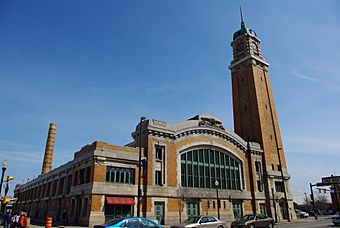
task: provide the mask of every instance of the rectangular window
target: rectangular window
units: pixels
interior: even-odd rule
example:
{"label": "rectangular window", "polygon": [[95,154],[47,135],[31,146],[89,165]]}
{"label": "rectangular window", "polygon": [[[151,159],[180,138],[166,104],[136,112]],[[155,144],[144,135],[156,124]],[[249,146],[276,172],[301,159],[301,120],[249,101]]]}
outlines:
{"label": "rectangular window", "polygon": [[204,167],[202,163],[199,167],[199,174],[200,188],[205,188],[204,175]]}
{"label": "rectangular window", "polygon": [[255,167],[256,173],[261,173],[261,162],[257,161],[255,161]]}
{"label": "rectangular window", "polygon": [[86,183],[89,183],[91,178],[91,166],[88,166],[86,169]]}
{"label": "rectangular window", "polygon": [[204,162],[203,157],[203,150],[199,150],[199,160],[202,164]]}
{"label": "rectangular window", "polygon": [[188,181],[187,185],[188,184],[187,186],[189,187],[193,187],[193,177],[192,166],[191,162],[189,163],[188,161],[187,166]]}
{"label": "rectangular window", "polygon": [[135,171],[134,169],[115,167],[107,166],[106,179],[107,182],[119,183],[134,184]]}
{"label": "rectangular window", "polygon": [[71,173],[68,177],[67,191],[67,195],[69,193],[72,185],[72,175]]}
{"label": "rectangular window", "polygon": [[80,185],[85,183],[85,175],[84,177],[85,173],[85,168],[84,168],[80,170],[79,173],[79,182],[78,182]]}
{"label": "rectangular window", "polygon": [[163,146],[156,145],[156,153],[155,157],[156,155],[156,160],[162,160],[163,158],[163,153],[165,149]]}
{"label": "rectangular window", "polygon": [[262,184],[260,180],[257,180],[257,188],[259,192],[262,192],[263,191],[262,186]]}
{"label": "rectangular window", "polygon": [[198,162],[198,152],[199,151],[195,150],[193,152],[193,160],[194,162]]}
{"label": "rectangular window", "polygon": [[195,216],[199,214],[199,207],[198,203],[187,203],[187,216],[190,217]]}
{"label": "rectangular window", "polygon": [[44,184],[43,186],[42,193],[42,198],[45,197],[46,189],[46,185],[48,184]]}
{"label": "rectangular window", "polygon": [[181,184],[183,187],[187,187],[186,174],[186,166],[185,161],[182,160],[181,163]]}
{"label": "rectangular window", "polygon": [[276,192],[283,192],[283,186],[282,182],[276,181],[275,180],[275,184]]}
{"label": "rectangular window", "polygon": [[76,171],[74,175],[74,185],[73,183],[74,186],[78,185],[78,171]]}
{"label": "rectangular window", "polygon": [[162,172],[160,171],[155,171],[155,184],[161,186],[162,186]]}
{"label": "rectangular window", "polygon": [[281,167],[278,163],[277,167],[278,171],[281,171]]}
{"label": "rectangular window", "polygon": [[210,179],[209,175],[210,177],[210,172],[209,172],[210,170],[208,166],[208,164],[206,164],[205,167],[205,184],[206,188],[210,188],[211,187],[210,183]]}
{"label": "rectangular window", "polygon": [[72,199],[71,204],[71,215],[73,215],[75,211],[75,199]]}
{"label": "rectangular window", "polygon": [[84,198],[83,201],[83,205],[82,210],[83,208],[82,215],[83,217],[87,215],[87,210],[88,202],[88,198]]}
{"label": "rectangular window", "polygon": [[59,195],[63,194],[64,186],[64,182],[65,178],[61,178],[59,184],[59,188],[58,195]]}
{"label": "rectangular window", "polygon": [[55,196],[57,192],[57,181],[56,179],[53,183],[52,194],[52,196]]}

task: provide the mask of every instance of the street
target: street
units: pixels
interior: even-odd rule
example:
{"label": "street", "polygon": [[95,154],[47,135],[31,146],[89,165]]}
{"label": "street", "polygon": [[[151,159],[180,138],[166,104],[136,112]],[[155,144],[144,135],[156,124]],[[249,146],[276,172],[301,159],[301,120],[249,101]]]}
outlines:
{"label": "street", "polygon": [[291,224],[277,224],[276,227],[283,228],[299,227],[300,228],[320,228],[331,227],[335,227],[332,222],[331,216],[326,216],[328,217],[322,217],[315,221],[313,217],[309,217],[308,219],[298,219],[295,223]]}

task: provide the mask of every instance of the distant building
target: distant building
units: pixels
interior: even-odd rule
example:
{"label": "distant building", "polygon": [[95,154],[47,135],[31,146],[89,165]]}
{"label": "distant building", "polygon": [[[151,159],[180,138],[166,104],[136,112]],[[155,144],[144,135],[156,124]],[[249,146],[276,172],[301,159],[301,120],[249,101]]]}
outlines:
{"label": "distant building", "polygon": [[[79,152],[75,153],[73,160],[53,170],[48,170],[49,164],[44,164],[45,173],[31,181],[16,188],[14,193],[18,199],[17,208],[27,210],[32,218],[43,218],[48,215],[59,221],[62,211],[67,210],[70,223],[91,226],[115,217],[136,215],[137,208],[138,158],[140,143],[143,149],[142,197],[141,210],[143,216],[159,220],[161,224],[178,223],[180,214],[183,219],[193,215],[202,214],[217,215],[217,207],[219,206],[221,220],[231,221],[247,213],[266,213],[279,219],[288,218],[295,218],[292,197],[288,183],[289,179],[283,149],[268,72],[268,64],[261,55],[260,41],[253,30],[246,28],[243,20],[239,31],[235,32],[232,43],[234,58],[229,67],[232,75],[233,103],[235,133],[224,128],[223,123],[214,116],[198,115],[185,121],[173,124],[153,119],[143,121],[132,134],[134,141],[126,146],[117,146],[102,142],[95,142],[82,148]],[[283,191],[286,190],[288,202],[288,216]],[[54,152],[49,150],[46,162],[53,161],[49,156]],[[217,202],[216,187],[221,201]],[[282,181],[281,169],[283,173],[284,184]],[[141,129],[142,135],[138,135]]]}

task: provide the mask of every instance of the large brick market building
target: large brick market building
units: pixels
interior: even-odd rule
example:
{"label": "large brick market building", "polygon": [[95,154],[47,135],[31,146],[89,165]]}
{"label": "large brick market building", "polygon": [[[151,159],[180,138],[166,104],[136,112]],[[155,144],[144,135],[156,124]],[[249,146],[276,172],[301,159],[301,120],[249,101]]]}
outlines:
{"label": "large brick market building", "polygon": [[[28,211],[33,219],[51,216],[58,221],[63,210],[67,210],[70,223],[92,226],[118,216],[136,215],[139,144],[143,149],[143,169],[141,211],[143,216],[159,220],[163,225],[178,222],[180,216],[184,218],[198,214],[208,214],[217,215],[217,207],[220,206],[220,216],[222,220],[230,221],[246,213],[261,212],[283,219],[294,218],[292,199],[288,180],[289,180],[268,72],[268,64],[261,55],[260,41],[254,31],[246,27],[242,20],[240,31],[235,32],[231,45],[233,49],[233,59],[229,67],[232,77],[234,122],[235,132],[225,129],[222,122],[215,117],[208,115],[198,115],[182,122],[171,124],[160,120],[148,119],[137,125],[136,129],[132,134],[134,141],[125,146],[117,146],[102,142],[95,142],[84,147],[74,154],[73,160],[53,170],[47,169],[43,174],[27,183],[19,186],[15,189],[15,194],[18,199],[16,207]],[[51,154],[47,153],[46,162],[51,161]],[[216,199],[217,187],[220,203]],[[287,193],[287,205],[283,192]]]}

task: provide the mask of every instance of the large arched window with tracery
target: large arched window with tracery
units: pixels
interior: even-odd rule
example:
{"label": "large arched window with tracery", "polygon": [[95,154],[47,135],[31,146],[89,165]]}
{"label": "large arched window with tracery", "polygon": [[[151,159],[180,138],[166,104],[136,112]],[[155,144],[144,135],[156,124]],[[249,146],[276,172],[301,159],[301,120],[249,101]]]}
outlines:
{"label": "large arched window with tracery", "polygon": [[240,162],[227,154],[218,150],[214,149],[193,149],[185,152],[181,154],[181,184],[183,187],[202,188],[215,188],[215,181],[218,180],[220,189],[241,190],[241,184],[240,171],[241,169]]}

